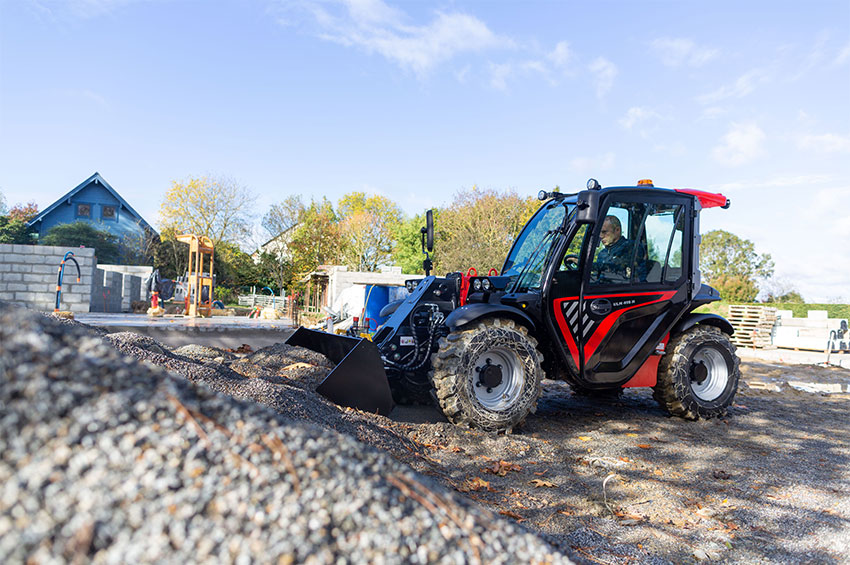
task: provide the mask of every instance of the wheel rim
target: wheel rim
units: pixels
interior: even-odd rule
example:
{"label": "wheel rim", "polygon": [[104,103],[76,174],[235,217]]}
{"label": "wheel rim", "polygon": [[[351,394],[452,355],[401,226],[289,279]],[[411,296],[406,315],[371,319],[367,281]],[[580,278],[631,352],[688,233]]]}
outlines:
{"label": "wheel rim", "polygon": [[[522,363],[515,352],[501,348],[487,350],[475,358],[469,377],[475,397],[484,408],[494,411],[501,411],[512,407],[521,395],[525,381],[525,377]],[[487,371],[494,372],[493,367],[499,367],[500,382],[494,386],[488,386],[482,380],[481,373]]]}
{"label": "wheel rim", "polygon": [[695,396],[705,401],[712,401],[718,398],[726,389],[729,378],[729,370],[728,365],[724,356],[721,352],[713,348],[703,348],[694,355],[691,367],[691,371],[693,376],[695,366],[699,364],[703,365],[706,373],[704,379],[700,382],[691,378],[691,387]]}

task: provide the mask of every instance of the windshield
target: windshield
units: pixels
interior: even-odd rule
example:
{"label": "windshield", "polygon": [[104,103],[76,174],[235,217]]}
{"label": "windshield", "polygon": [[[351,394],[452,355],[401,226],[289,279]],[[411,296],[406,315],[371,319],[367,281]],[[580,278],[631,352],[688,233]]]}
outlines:
{"label": "windshield", "polygon": [[533,288],[539,288],[543,269],[552,250],[552,242],[555,236],[555,230],[563,224],[565,217],[574,207],[573,203],[568,203],[561,200],[554,200],[541,207],[528,223],[518,237],[503,267],[502,275],[511,277],[511,284],[514,292],[523,292]]}

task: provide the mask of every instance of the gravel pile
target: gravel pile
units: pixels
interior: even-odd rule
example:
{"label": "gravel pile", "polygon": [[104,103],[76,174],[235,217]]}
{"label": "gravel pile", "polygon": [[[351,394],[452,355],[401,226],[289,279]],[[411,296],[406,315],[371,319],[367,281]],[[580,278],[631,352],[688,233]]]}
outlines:
{"label": "gravel pile", "polygon": [[[333,408],[304,389],[276,384],[264,378],[245,378],[227,369],[195,363],[151,341],[113,334],[106,341],[147,363],[118,354],[107,342],[73,326],[0,305],[0,562],[272,562],[285,563],[568,562],[567,558],[535,536],[439,487],[390,457],[347,436],[289,416],[299,411],[276,403],[302,401],[317,412]],[[249,399],[259,395],[275,410],[256,402],[239,401],[214,390]]]}
{"label": "gravel pile", "polygon": [[252,377],[263,376],[269,374],[285,378],[289,383],[310,390],[314,390],[334,367],[333,363],[324,355],[302,347],[293,346],[283,343],[279,343],[259,350],[233,362],[230,368],[246,376]]}

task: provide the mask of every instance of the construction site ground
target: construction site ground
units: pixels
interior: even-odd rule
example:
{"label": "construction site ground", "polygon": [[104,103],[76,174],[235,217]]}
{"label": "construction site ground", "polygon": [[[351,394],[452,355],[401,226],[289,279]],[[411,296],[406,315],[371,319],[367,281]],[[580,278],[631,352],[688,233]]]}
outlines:
{"label": "construction site ground", "polygon": [[537,411],[509,436],[453,426],[432,406],[398,406],[388,418],[335,406],[309,392],[328,370],[328,364],[279,346],[251,354],[246,351],[222,353],[203,347],[173,350],[123,332],[109,340],[122,351],[226,392],[235,380],[216,376],[217,369],[309,391],[301,406],[275,405],[283,395],[260,401],[279,410],[353,436],[365,444],[384,451],[491,512],[513,520],[574,557],[589,563],[683,563],[707,560],[714,562],[850,563],[850,370],[841,367],[785,363],[743,355],[740,389],[727,418],[692,422],[668,416],[654,401],[650,389],[630,389],[617,396],[590,397],[576,395],[566,383],[545,380]]}

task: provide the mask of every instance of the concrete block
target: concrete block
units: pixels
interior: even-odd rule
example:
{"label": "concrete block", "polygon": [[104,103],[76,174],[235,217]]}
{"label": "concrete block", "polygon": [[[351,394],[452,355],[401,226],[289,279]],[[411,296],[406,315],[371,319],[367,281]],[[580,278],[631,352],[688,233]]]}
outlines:
{"label": "concrete block", "polygon": [[22,281],[23,273],[11,272],[7,271],[5,272],[0,272],[0,280],[7,282],[18,282]]}
{"label": "concrete block", "polygon": [[809,310],[807,316],[810,319],[820,320],[824,320],[828,319],[828,312],[824,310]]}
{"label": "concrete block", "polygon": [[7,290],[8,291],[12,292],[13,291],[26,291],[28,286],[22,283],[8,283]]}
{"label": "concrete block", "polygon": [[14,253],[28,254],[33,246],[28,245],[15,244],[11,247]]}
{"label": "concrete block", "polygon": [[79,303],[83,301],[83,297],[77,294],[67,294],[63,293],[61,296],[61,302],[66,303],[64,302],[71,303]]}
{"label": "concrete block", "polygon": [[15,292],[15,300],[19,301],[30,302],[37,300],[40,294],[36,293],[23,291],[18,291],[20,292]]}
{"label": "concrete block", "polygon": [[[50,274],[56,276],[58,273],[58,266],[54,266],[47,264],[36,264],[38,265],[33,265],[32,272],[42,274]],[[72,270],[75,271],[72,266]]]}
{"label": "concrete block", "polygon": [[17,263],[11,265],[13,272],[19,272],[23,273],[32,271],[32,265],[26,264]]}
{"label": "concrete block", "polygon": [[22,280],[24,282],[30,283],[33,282],[45,282],[46,280],[45,275],[41,274],[27,273],[23,273]]}

